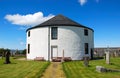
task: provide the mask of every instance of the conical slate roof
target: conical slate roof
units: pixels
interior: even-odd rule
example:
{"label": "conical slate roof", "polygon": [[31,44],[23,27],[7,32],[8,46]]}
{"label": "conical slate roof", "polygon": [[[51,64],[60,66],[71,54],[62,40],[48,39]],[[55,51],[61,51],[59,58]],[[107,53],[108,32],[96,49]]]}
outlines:
{"label": "conical slate roof", "polygon": [[39,25],[46,26],[50,25],[48,26],[53,25],[59,25],[57,26],[62,25],[66,25],[64,26],[68,25],[66,26],[70,25],[71,26],[79,26],[81,24],[79,24],[76,22],[75,22],[72,20],[62,15],[58,15],[49,20]]}
{"label": "conical slate roof", "polygon": [[44,22],[43,23],[31,28],[27,29],[27,31],[31,29],[42,27],[51,26],[73,26],[86,28],[91,29],[93,32],[93,29],[86,27],[68,18],[62,15],[58,15]]}

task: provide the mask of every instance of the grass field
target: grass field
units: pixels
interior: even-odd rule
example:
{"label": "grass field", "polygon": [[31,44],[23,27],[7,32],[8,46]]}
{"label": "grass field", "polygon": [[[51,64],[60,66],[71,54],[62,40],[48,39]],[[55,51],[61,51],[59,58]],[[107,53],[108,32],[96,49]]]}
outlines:
{"label": "grass field", "polygon": [[84,67],[83,65],[83,61],[79,61],[65,62],[63,64],[63,69],[65,73],[67,78],[120,78],[120,72],[112,72],[102,73],[98,73],[96,70],[96,66],[98,65],[103,66],[107,68],[114,69],[119,69],[120,71],[120,58],[111,58],[111,63],[113,64],[109,65],[105,64],[105,60],[104,59],[100,60],[94,60],[90,61],[89,67]]}
{"label": "grass field", "polygon": [[42,74],[46,68],[50,63],[49,62],[45,62],[31,61],[25,61],[21,60],[23,61],[12,59],[11,60],[11,64],[3,64],[4,60],[5,59],[0,59],[0,78],[40,78]]}
{"label": "grass field", "polygon": [[[120,78],[120,72],[111,72],[103,73],[99,73],[96,71],[96,67],[97,65],[107,67],[105,68],[115,69],[119,69],[120,71],[120,58],[111,58],[111,63],[112,63],[111,65],[105,64],[105,60],[104,59],[100,60],[94,60],[90,61],[89,67],[84,67],[83,65],[83,61],[77,61],[65,62],[61,65],[63,65],[63,69],[65,73],[67,78]],[[2,64],[4,63],[4,59],[0,59],[0,78],[40,78],[42,74],[46,68],[50,63],[51,62],[46,62],[30,61],[21,60],[13,59],[11,57],[11,64]]]}

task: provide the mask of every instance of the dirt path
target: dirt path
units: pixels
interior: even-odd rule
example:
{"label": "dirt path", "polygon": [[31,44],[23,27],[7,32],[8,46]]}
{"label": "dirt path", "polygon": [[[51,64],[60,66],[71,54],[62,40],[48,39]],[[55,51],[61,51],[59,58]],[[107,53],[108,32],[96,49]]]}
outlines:
{"label": "dirt path", "polygon": [[66,78],[62,69],[62,64],[59,62],[52,62],[50,65],[43,74],[44,75],[40,78]]}
{"label": "dirt path", "polygon": [[19,58],[16,60],[26,60],[26,58]]}

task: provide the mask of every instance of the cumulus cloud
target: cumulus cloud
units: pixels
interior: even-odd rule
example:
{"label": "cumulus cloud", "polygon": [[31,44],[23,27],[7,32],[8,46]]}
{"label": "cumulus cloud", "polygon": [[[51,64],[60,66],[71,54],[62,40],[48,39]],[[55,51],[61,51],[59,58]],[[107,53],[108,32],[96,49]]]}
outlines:
{"label": "cumulus cloud", "polygon": [[81,5],[81,6],[85,4],[87,1],[88,0],[79,0],[79,2]]}
{"label": "cumulus cloud", "polygon": [[13,24],[24,26],[35,26],[35,25],[43,23],[45,21],[46,21],[51,18],[55,16],[54,15],[50,14],[47,16],[43,16],[43,13],[41,12],[36,12],[38,13],[24,15],[16,14],[13,15],[9,14],[5,16],[5,20],[6,19]]}

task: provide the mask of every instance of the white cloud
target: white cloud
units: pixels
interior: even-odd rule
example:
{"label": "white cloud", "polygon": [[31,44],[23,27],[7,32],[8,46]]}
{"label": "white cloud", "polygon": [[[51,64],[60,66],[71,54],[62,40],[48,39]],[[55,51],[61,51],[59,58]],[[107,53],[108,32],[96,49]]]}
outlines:
{"label": "white cloud", "polygon": [[13,24],[24,26],[34,26],[38,24],[40,24],[49,19],[55,16],[51,14],[50,14],[47,16],[43,16],[43,13],[41,12],[36,12],[38,13],[24,15],[17,14],[11,15],[9,14],[5,16],[5,20],[6,19],[12,23]]}
{"label": "white cloud", "polygon": [[85,4],[87,1],[88,0],[79,0],[79,2],[81,5],[81,6]]}

